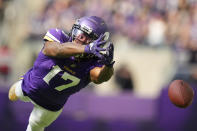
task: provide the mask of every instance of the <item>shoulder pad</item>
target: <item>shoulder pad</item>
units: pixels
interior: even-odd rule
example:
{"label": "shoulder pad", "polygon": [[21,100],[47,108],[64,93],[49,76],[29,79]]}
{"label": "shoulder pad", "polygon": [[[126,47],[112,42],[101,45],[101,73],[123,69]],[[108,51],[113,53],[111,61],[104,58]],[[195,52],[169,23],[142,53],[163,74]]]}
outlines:
{"label": "shoulder pad", "polygon": [[45,35],[43,39],[45,40],[43,41],[53,41],[61,43],[67,42],[69,39],[69,35],[62,30],[60,29],[55,28],[57,29],[52,29],[48,30],[48,31]]}

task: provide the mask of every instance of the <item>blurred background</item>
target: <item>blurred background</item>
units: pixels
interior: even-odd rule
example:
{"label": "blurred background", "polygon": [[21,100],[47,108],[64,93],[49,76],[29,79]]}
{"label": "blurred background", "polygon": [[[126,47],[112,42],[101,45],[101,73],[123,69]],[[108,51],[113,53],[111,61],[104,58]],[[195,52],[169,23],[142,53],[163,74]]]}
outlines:
{"label": "blurred background", "polygon": [[181,79],[188,82],[196,93],[197,80],[197,0],[35,0],[31,1],[23,0],[0,0],[0,101],[0,130],[5,131],[21,131],[25,130],[28,122],[28,118],[33,106],[29,103],[18,102],[14,103],[8,101],[7,94],[9,87],[23,75],[33,65],[38,53],[43,45],[43,37],[49,28],[60,28],[68,32],[71,30],[72,26],[76,19],[86,15],[96,15],[101,17],[105,20],[109,27],[111,32],[111,38],[115,47],[115,73],[110,81],[100,85],[91,84],[80,92],[70,97],[60,117],[51,125],[45,131],[118,131],[122,130],[127,131],[196,131],[197,127],[196,123],[197,119],[196,111],[197,107],[196,94],[192,105],[185,109],[178,108],[171,104],[168,98],[167,89],[170,82],[175,79]]}

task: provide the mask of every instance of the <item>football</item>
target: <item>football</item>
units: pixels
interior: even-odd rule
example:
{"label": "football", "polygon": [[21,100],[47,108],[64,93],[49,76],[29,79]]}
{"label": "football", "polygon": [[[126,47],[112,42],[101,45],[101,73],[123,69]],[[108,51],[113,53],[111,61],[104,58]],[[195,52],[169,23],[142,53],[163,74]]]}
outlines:
{"label": "football", "polygon": [[181,108],[185,108],[189,106],[192,103],[194,95],[194,91],[187,82],[186,82],[182,80],[175,80],[171,82],[168,89],[168,95],[171,102],[176,106]]}

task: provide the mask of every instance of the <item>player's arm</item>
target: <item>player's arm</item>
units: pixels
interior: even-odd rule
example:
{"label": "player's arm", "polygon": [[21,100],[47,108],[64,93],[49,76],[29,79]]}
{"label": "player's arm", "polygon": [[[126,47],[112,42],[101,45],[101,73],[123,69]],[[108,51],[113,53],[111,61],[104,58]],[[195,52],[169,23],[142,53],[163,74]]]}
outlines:
{"label": "player's arm", "polygon": [[115,68],[111,67],[105,65],[102,67],[97,67],[93,68],[90,72],[90,77],[91,81],[95,83],[96,84],[100,84],[109,80],[113,74],[114,73],[114,69]]}
{"label": "player's arm", "polygon": [[104,56],[99,52],[106,50],[100,47],[106,43],[106,41],[103,41],[104,35],[101,35],[98,39],[87,45],[75,44],[77,43],[72,42],[68,42],[61,44],[58,42],[50,41],[46,41],[42,51],[46,56],[49,56],[59,58],[63,58],[73,56],[84,53],[90,54],[94,54],[96,56],[101,59]]}
{"label": "player's arm", "polygon": [[46,41],[45,43],[42,51],[44,55],[52,57],[61,58],[63,58],[73,56],[80,54],[85,53],[85,45],[76,44],[71,42],[68,42],[64,44],[60,44],[59,42],[54,42]]}
{"label": "player's arm", "polygon": [[113,61],[114,47],[112,42],[109,42],[109,44],[106,50],[106,54],[104,55],[105,57],[101,60],[99,61],[105,65],[101,67],[96,67],[91,70],[90,73],[90,77],[91,81],[97,84],[99,84],[109,80],[113,74],[114,72],[113,63],[114,65],[115,61]]}

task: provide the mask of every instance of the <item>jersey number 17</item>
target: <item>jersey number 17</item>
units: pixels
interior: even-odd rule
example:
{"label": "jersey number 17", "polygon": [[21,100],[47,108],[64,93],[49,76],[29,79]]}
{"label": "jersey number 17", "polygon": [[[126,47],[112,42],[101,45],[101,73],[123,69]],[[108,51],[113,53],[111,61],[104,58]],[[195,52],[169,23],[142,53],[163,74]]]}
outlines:
{"label": "jersey number 17", "polygon": [[[61,91],[66,89],[77,85],[78,83],[79,85],[80,79],[66,72],[65,71],[61,78],[65,80],[65,81],[69,79],[70,80],[73,82],[67,84],[55,87],[55,88],[57,91]],[[54,66],[52,70],[42,79],[49,85],[49,81],[56,75],[61,71],[63,70],[57,65],[55,66]]]}

